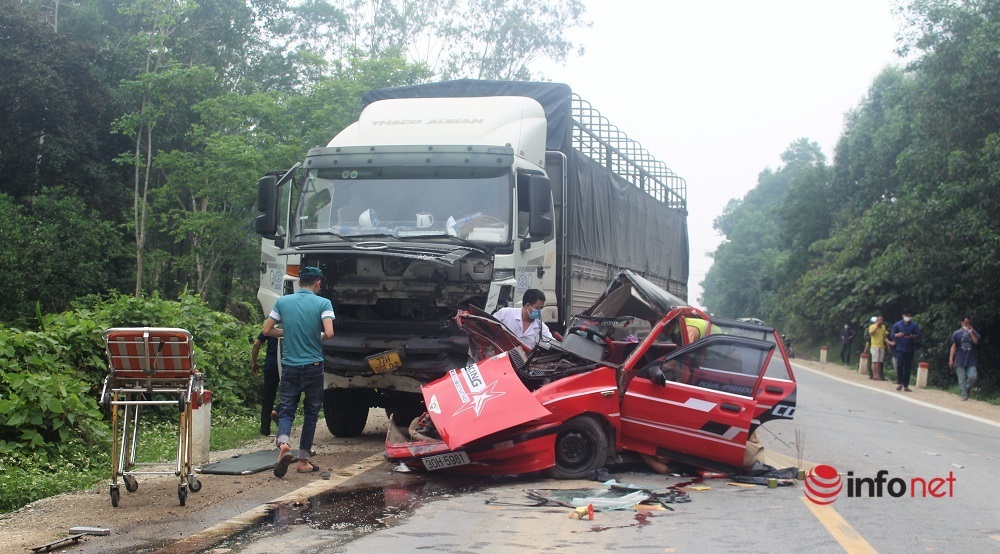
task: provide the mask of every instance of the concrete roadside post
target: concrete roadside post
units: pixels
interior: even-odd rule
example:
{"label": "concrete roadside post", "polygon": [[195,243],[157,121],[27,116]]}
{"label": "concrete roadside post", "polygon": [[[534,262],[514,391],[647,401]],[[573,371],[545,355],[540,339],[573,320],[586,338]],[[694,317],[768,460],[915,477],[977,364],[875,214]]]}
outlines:
{"label": "concrete roadside post", "polygon": [[211,406],[212,394],[211,390],[202,390],[200,402],[192,398],[192,420],[191,461],[193,465],[201,465],[209,462],[210,450]]}
{"label": "concrete roadside post", "polygon": [[926,388],[928,383],[929,365],[927,362],[920,362],[918,365],[918,369],[916,379],[916,388]]}
{"label": "concrete roadside post", "polygon": [[820,362],[822,363],[826,363],[827,361],[828,348],[826,346],[822,346],[820,352]]}
{"label": "concrete roadside post", "polygon": [[869,357],[867,353],[861,353],[860,358],[858,369],[859,374],[864,375],[868,375],[868,363]]}

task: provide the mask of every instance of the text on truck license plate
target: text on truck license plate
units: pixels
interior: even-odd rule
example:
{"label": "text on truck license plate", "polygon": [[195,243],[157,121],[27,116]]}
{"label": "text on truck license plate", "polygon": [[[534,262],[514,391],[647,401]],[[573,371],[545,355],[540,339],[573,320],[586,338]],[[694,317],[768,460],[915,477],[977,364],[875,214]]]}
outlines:
{"label": "text on truck license plate", "polygon": [[367,363],[374,373],[379,374],[385,373],[396,369],[402,366],[402,360],[400,354],[394,350],[383,354],[366,358]]}

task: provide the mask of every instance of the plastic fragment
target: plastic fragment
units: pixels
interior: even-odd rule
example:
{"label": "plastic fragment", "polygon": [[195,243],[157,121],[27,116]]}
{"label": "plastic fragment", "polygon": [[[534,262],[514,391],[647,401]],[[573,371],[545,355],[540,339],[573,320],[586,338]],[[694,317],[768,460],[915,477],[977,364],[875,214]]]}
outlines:
{"label": "plastic fragment", "polygon": [[585,506],[580,506],[574,509],[570,514],[570,519],[582,519],[586,518],[590,520],[594,520],[594,508],[592,504],[589,504]]}

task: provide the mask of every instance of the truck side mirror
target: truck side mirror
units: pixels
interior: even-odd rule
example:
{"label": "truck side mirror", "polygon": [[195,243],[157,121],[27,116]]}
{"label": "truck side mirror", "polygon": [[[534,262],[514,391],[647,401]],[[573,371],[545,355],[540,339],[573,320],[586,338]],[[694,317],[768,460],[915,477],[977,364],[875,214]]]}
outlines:
{"label": "truck side mirror", "polygon": [[541,175],[531,175],[528,182],[530,207],[529,232],[533,241],[543,240],[553,233],[552,202],[552,189],[550,180],[546,177]]}
{"label": "truck side mirror", "polygon": [[263,212],[255,219],[255,228],[256,232],[266,238],[275,239],[278,233],[278,196],[277,177],[273,175],[267,175],[259,180],[257,184],[258,191],[257,198],[257,205],[258,211]]}

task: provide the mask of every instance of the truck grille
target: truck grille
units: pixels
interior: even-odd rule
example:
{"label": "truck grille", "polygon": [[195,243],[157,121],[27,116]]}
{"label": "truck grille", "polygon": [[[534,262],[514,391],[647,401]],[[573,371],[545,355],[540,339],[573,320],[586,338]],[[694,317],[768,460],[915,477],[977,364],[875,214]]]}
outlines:
{"label": "truck grille", "polygon": [[387,337],[441,336],[454,334],[456,330],[450,321],[446,322],[437,321],[429,322],[368,321],[356,320],[348,320],[344,321],[336,320],[335,325],[335,333],[346,335],[353,335]]}

